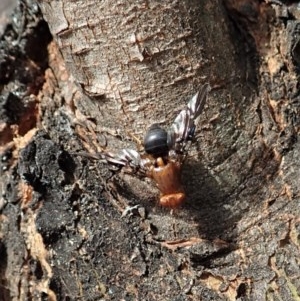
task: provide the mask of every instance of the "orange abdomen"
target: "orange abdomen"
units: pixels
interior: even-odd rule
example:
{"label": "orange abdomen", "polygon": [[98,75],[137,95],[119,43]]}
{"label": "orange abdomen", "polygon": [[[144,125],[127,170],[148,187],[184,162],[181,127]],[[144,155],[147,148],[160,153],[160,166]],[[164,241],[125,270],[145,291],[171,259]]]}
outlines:
{"label": "orange abdomen", "polygon": [[181,182],[181,164],[178,162],[169,161],[165,166],[162,159],[158,157],[157,162],[157,167],[152,167],[150,176],[157,184],[157,186],[161,193],[160,204],[165,207],[177,207],[182,204],[185,198],[185,194]]}

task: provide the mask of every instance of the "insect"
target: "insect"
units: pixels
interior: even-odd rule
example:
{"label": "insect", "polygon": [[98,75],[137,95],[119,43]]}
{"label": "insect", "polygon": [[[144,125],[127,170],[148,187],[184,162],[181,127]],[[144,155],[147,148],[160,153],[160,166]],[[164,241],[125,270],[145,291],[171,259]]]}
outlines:
{"label": "insect", "polygon": [[137,173],[143,176],[153,179],[156,183],[160,193],[160,204],[165,207],[175,208],[182,204],[185,198],[185,193],[181,181],[181,175],[182,165],[187,155],[188,147],[195,139],[195,133],[197,120],[203,109],[210,87],[207,82],[200,89],[190,100],[187,105],[178,115],[175,119],[170,128],[166,130],[157,124],[154,124],[150,126],[144,138],[144,149],[145,153],[141,155],[138,151],[131,149],[122,149],[119,154],[107,153],[101,153],[100,158],[109,163],[126,169],[128,173]]}

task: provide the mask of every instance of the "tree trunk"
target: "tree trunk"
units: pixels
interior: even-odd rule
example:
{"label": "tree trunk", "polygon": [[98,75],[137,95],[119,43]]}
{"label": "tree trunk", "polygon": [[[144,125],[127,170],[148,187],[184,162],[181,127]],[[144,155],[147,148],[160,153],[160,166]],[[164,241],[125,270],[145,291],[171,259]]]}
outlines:
{"label": "tree trunk", "polygon": [[[99,1],[39,0],[39,8],[33,0],[19,2],[2,36],[0,57],[1,107],[1,220],[0,263],[2,300],[78,300],[296,300],[300,299],[299,262],[299,144],[298,137],[300,121],[298,83],[299,61],[299,16],[296,3],[285,4],[280,1],[174,1]],[[197,141],[193,144],[183,167],[182,181],[188,198],[181,208],[172,210],[159,207],[159,192],[152,181],[114,170],[109,164],[89,158],[82,153],[115,152],[124,148],[141,149],[140,142],[150,124],[159,123],[167,128],[190,98],[207,81],[212,89],[197,128]]]}

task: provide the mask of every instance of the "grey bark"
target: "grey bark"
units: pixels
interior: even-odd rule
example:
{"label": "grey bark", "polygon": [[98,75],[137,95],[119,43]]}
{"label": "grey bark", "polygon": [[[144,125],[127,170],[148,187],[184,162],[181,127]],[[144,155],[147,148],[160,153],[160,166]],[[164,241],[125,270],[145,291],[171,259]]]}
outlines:
{"label": "grey bark", "polygon": [[[151,1],[38,1],[43,17],[47,21],[54,40],[50,42],[41,26],[45,26],[34,2],[22,2],[14,15],[24,22],[16,22],[13,32],[7,31],[3,35],[19,42],[4,45],[11,56],[22,53],[21,64],[12,65],[15,72],[2,63],[6,75],[1,77],[1,151],[2,155],[1,244],[1,294],[4,300],[49,299],[122,300],[299,300],[299,162],[298,27],[297,5],[278,2],[240,1],[224,1],[225,7],[218,1],[168,1],[163,3]],[[116,151],[125,147],[138,148],[136,140],[142,139],[147,127],[156,121],[167,127],[202,83],[209,82],[212,90],[198,127],[198,138],[183,169],[183,181],[188,198],[182,208],[171,211],[158,206],[158,191],[151,181],[113,171],[106,164],[73,154],[84,151]],[[2,62],[10,57],[2,53]],[[44,55],[37,56],[36,46]],[[17,50],[8,47],[13,44]]]}

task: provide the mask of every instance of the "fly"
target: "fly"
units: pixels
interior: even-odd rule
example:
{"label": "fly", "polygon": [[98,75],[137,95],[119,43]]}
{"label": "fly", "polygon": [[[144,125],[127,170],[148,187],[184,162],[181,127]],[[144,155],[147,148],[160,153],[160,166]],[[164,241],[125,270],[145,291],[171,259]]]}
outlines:
{"label": "fly", "polygon": [[102,152],[98,157],[110,164],[124,168],[131,173],[137,173],[152,179],[156,184],[160,192],[160,204],[165,207],[174,208],[179,206],[183,203],[186,196],[181,181],[181,174],[183,162],[187,155],[187,146],[194,141],[198,118],[203,110],[210,87],[206,82],[195,95],[190,100],[187,105],[177,116],[169,129],[166,130],[157,124],[152,124],[146,133],[144,139],[144,149],[145,153],[141,154],[137,151],[132,149],[123,149],[117,154]]}

